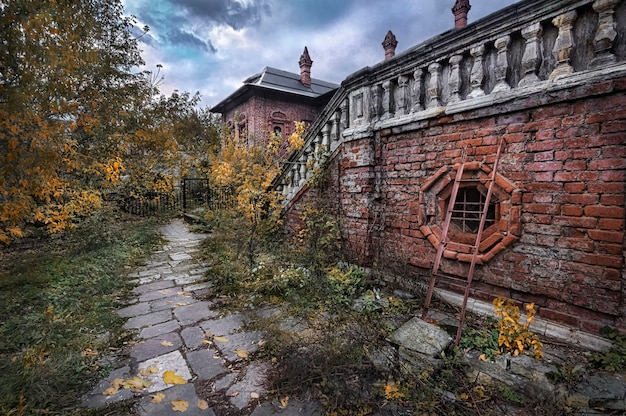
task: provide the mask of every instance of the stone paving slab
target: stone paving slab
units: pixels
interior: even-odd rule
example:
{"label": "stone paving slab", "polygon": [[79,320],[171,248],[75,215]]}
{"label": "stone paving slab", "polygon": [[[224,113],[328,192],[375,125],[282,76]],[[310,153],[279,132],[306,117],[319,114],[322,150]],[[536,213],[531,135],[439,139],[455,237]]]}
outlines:
{"label": "stone paving slab", "polygon": [[136,316],[131,318],[125,323],[124,328],[127,329],[136,329],[161,323],[172,319],[172,314],[170,310],[165,310],[161,311],[153,312],[143,315]]}
{"label": "stone paving slab", "polygon": [[172,320],[155,325],[143,328],[139,335],[140,338],[147,339],[173,332],[180,328],[180,323],[175,320]]}
{"label": "stone paving slab", "polygon": [[225,366],[223,361],[220,357],[216,358],[216,351],[209,349],[201,349],[203,350],[191,351],[186,354],[187,360],[193,372],[195,373],[199,380],[210,380],[229,371]]}
{"label": "stone paving slab", "polygon": [[163,376],[164,372],[169,371],[173,371],[177,375],[189,381],[192,377],[186,362],[179,350],[176,350],[169,353],[161,355],[145,361],[138,365],[138,371],[142,378],[148,380],[153,384],[146,391],[150,393],[164,390],[173,386],[165,383]]}
{"label": "stone paving slab", "polygon": [[117,310],[116,312],[120,317],[127,318],[133,317],[141,315],[145,315],[151,311],[150,305],[147,303],[139,303]]}
{"label": "stone paving slab", "polygon": [[138,295],[142,295],[149,292],[156,291],[174,286],[173,282],[165,280],[161,280],[155,282],[138,286],[138,287],[134,288],[133,292]]}
{"label": "stone paving slab", "polygon": [[205,333],[202,328],[196,326],[184,328],[180,333],[183,339],[185,346],[189,349],[193,350],[203,346],[203,342],[206,338]]}
{"label": "stone paving slab", "polygon": [[[165,396],[160,403],[156,403],[152,400],[152,396],[147,396],[142,398],[139,403],[139,416],[145,416],[157,415],[160,416],[216,416],[211,408],[203,410],[198,407],[198,403],[200,399],[197,395],[193,384],[185,384],[172,387],[162,392]],[[172,401],[181,400],[188,402],[188,408],[183,412],[173,410],[173,406]]]}
{"label": "stone paving slab", "polygon": [[125,366],[111,372],[107,378],[101,381],[94,387],[90,393],[83,397],[83,406],[93,409],[103,407],[109,404],[115,403],[132,398],[134,393],[130,390],[120,389],[115,395],[109,396],[102,393],[111,386],[112,381],[118,378],[126,379],[130,378],[130,366]]}
{"label": "stone paving slab", "polygon": [[234,384],[227,390],[226,395],[231,396],[230,399],[231,404],[240,410],[249,405],[254,400],[258,400],[258,397],[265,395],[267,392],[264,386],[266,375],[269,370],[269,365],[265,363],[255,363],[257,362],[251,364],[247,367],[245,376],[241,380]]}
{"label": "stone paving slab", "polygon": [[211,305],[210,303],[205,301],[201,301],[188,305],[179,307],[174,310],[174,314],[177,320],[183,325],[190,325],[205,319],[213,317],[217,315],[217,312],[209,309]]}
{"label": "stone paving slab", "polygon": [[221,342],[217,340],[213,340],[216,347],[225,359],[230,362],[234,362],[242,359],[237,353],[237,350],[243,350],[250,354],[256,353],[260,347],[260,343],[262,340],[262,333],[255,331],[250,332],[243,332],[230,335],[226,337],[227,342]]}
{"label": "stone paving slab", "polygon": [[207,332],[216,336],[223,336],[232,334],[236,332],[244,326],[244,316],[239,313],[233,313],[218,319],[208,320],[200,323],[200,326]]}
{"label": "stone paving slab", "polygon": [[133,346],[130,353],[131,358],[132,358],[139,362],[179,349],[182,345],[182,341],[178,333],[169,333],[167,334],[161,335],[138,343]]}
{"label": "stone paving slab", "polygon": [[177,287],[172,286],[172,287],[164,289],[156,290],[144,293],[145,294],[140,295],[139,300],[141,302],[145,302],[163,298],[168,297],[175,295],[177,291]]}
{"label": "stone paving slab", "polygon": [[154,300],[149,302],[150,308],[152,312],[165,309],[171,309],[176,307],[185,306],[196,302],[197,300],[193,297],[180,294],[176,294],[171,296],[159,299]]}

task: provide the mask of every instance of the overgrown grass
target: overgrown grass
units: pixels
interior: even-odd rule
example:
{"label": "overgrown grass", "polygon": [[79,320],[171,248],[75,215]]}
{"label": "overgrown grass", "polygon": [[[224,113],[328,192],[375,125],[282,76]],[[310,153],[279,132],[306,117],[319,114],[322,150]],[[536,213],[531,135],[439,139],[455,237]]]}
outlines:
{"label": "overgrown grass", "polygon": [[[441,366],[420,371],[408,371],[392,359],[387,360],[386,365],[374,364],[395,356],[388,341],[389,336],[401,325],[421,312],[422,300],[398,298],[377,283],[367,271],[346,264],[341,260],[338,222],[321,209],[309,209],[303,218],[304,228],[298,233],[299,241],[287,240],[281,244],[274,234],[266,240],[256,242],[254,253],[246,252],[246,233],[235,215],[210,214],[212,236],[205,241],[205,258],[211,266],[210,278],[216,295],[223,301],[227,299],[236,308],[279,310],[280,315],[258,320],[255,325],[266,333],[266,341],[260,355],[273,363],[273,375],[269,389],[279,402],[298,396],[313,397],[325,406],[326,415],[398,415],[413,414],[436,415],[500,415],[516,409],[532,407],[532,403],[522,403],[523,398],[512,390],[483,385],[467,378],[460,350],[452,348],[446,352]],[[497,338],[485,340],[485,347],[497,348]],[[522,410],[519,415],[541,415],[550,413]],[[477,342],[482,341],[483,333],[474,329]]]}
{"label": "overgrown grass", "polygon": [[0,339],[0,414],[79,414],[80,396],[86,392],[93,381],[109,370],[98,365],[98,360],[112,348],[120,347],[127,336],[122,329],[123,320],[113,313],[128,289],[125,277],[126,267],[149,251],[158,240],[155,221],[131,219],[121,220],[110,210],[90,220],[74,233],[42,240],[22,241],[19,247],[10,248],[2,254],[3,265],[0,271]]}

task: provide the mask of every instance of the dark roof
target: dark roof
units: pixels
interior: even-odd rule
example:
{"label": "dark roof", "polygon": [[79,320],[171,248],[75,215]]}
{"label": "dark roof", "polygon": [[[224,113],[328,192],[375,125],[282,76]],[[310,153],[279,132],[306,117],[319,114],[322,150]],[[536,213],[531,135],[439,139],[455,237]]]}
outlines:
{"label": "dark roof", "polygon": [[300,82],[300,75],[270,67],[266,67],[262,72],[250,77],[243,82],[244,85],[212,108],[211,111],[220,113],[225,111],[229,103],[233,104],[236,99],[241,96],[248,90],[258,88],[271,91],[275,91],[314,99],[333,91],[337,89],[340,85],[312,78],[310,88]]}

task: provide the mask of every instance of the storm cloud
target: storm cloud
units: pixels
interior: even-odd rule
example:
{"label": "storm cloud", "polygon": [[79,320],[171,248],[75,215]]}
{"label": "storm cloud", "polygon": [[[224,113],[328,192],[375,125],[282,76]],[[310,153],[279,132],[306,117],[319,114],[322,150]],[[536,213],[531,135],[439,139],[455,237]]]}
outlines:
{"label": "storm cloud", "polygon": [[[144,59],[149,69],[160,63],[165,80],[161,89],[166,93],[176,90],[202,93],[202,106],[213,106],[236,90],[244,80],[270,66],[292,72],[299,73],[298,59],[306,45],[313,61],[312,77],[338,83],[356,70],[381,62],[385,58],[381,44],[388,30],[392,30],[398,41],[397,54],[452,28],[454,21],[451,9],[456,0],[159,0],[124,0],[125,14],[137,16],[138,28],[144,25],[150,26],[150,32],[141,38]],[[468,19],[469,23],[516,2],[515,0],[473,0]]]}

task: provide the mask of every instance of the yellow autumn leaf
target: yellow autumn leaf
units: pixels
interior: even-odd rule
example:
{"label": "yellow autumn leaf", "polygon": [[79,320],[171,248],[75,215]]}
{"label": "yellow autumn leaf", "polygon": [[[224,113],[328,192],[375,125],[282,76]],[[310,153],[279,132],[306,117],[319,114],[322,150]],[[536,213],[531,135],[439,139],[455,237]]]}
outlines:
{"label": "yellow autumn leaf", "polygon": [[485,361],[487,360],[486,355],[487,354],[481,354],[479,357],[479,358],[481,361]]}
{"label": "yellow autumn leaf", "polygon": [[174,371],[168,370],[164,372],[162,377],[164,382],[167,384],[173,384],[171,385],[182,384],[186,384],[187,382],[188,381],[184,378],[174,373]]}
{"label": "yellow autumn leaf", "polygon": [[236,349],[235,352],[236,353],[238,357],[243,358],[248,358],[248,351],[241,349]]}
{"label": "yellow autumn leaf", "polygon": [[198,400],[197,407],[202,410],[204,410],[208,409],[208,403],[204,400],[200,400],[202,399]]}
{"label": "yellow autumn leaf", "polygon": [[251,392],[250,395],[251,398],[254,399],[258,399],[260,397],[258,393],[256,392]]}
{"label": "yellow autumn leaf", "polygon": [[169,341],[164,340],[159,343],[163,346],[169,347],[174,345],[173,344],[173,343]]}
{"label": "yellow autumn leaf", "polygon": [[159,392],[154,395],[150,396],[152,397],[151,402],[154,403],[161,403],[161,401],[165,398],[165,394],[161,392]]}
{"label": "yellow autumn leaf", "polygon": [[132,378],[124,381],[123,387],[126,389],[141,389],[150,387],[153,384],[149,381],[143,379],[137,376],[135,376]]}
{"label": "yellow autumn leaf", "polygon": [[221,336],[217,336],[213,338],[215,339],[214,340],[219,342],[226,343],[230,341],[226,338]]}
{"label": "yellow autumn leaf", "polygon": [[115,378],[111,383],[111,387],[108,388],[102,393],[103,395],[112,396],[116,394],[121,386],[123,385],[124,381],[122,378]]}
{"label": "yellow autumn leaf", "polygon": [[285,396],[284,398],[280,399],[280,403],[283,409],[285,409],[287,407],[289,400],[289,396]]}
{"label": "yellow autumn leaf", "polygon": [[164,290],[159,290],[158,293],[162,294],[166,295],[164,294],[168,294],[170,293],[169,289],[162,289]]}
{"label": "yellow autumn leaf", "polygon": [[175,304],[175,307],[179,307],[187,305],[187,303],[183,302],[179,302]]}
{"label": "yellow autumn leaf", "polygon": [[212,345],[213,343],[211,341],[207,340],[202,340],[202,344],[207,345]]}
{"label": "yellow autumn leaf", "polygon": [[178,399],[180,400],[175,400],[170,402],[172,406],[172,410],[178,412],[186,412],[188,408],[189,404],[189,402],[182,400]]}
{"label": "yellow autumn leaf", "polygon": [[159,370],[158,367],[154,366],[149,366],[151,367],[148,367],[139,371],[140,374],[144,376],[148,376],[152,374],[158,373]]}

